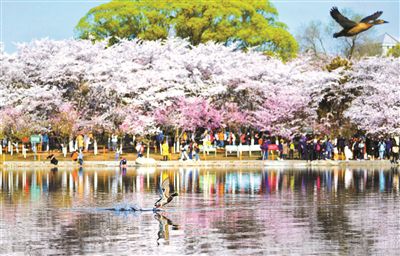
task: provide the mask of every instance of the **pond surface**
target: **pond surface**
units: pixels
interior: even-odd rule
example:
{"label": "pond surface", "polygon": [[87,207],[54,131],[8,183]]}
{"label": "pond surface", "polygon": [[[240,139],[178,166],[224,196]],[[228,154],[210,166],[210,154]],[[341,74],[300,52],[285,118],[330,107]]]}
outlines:
{"label": "pond surface", "polygon": [[[258,169],[201,169],[191,168],[169,169],[131,169],[124,171],[109,169],[61,169],[57,170],[37,169],[0,169],[0,254],[7,255],[147,255],[162,254],[261,255],[269,254],[284,255],[293,254],[319,255],[323,254],[346,255],[365,255],[369,254],[398,255],[400,246],[399,170],[395,169],[278,169],[274,168]],[[151,207],[158,198],[157,192],[161,179],[169,178],[171,186],[180,194],[160,213],[146,212],[138,213],[109,211],[104,209],[136,204],[145,207]]]}

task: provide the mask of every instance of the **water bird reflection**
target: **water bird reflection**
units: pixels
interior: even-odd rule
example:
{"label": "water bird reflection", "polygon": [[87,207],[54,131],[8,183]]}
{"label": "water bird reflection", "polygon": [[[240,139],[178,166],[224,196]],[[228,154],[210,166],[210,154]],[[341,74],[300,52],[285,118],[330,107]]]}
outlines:
{"label": "water bird reflection", "polygon": [[155,214],[154,215],[154,219],[156,219],[159,223],[159,230],[157,234],[158,238],[157,239],[157,245],[160,245],[160,240],[164,240],[165,244],[169,244],[169,229],[171,225],[172,230],[179,230],[179,225],[173,223],[169,218],[164,215],[157,213]]}

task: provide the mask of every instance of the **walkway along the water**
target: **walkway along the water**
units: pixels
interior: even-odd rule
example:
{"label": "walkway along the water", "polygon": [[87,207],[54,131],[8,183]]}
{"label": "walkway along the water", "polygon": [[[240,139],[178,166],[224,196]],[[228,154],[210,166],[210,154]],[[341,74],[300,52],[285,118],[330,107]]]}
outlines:
{"label": "walkway along the water", "polygon": [[[128,162],[128,167],[152,166],[153,167],[229,167],[242,166],[253,167],[263,167],[267,166],[276,167],[314,167],[312,166],[323,167],[339,166],[344,167],[360,167],[364,168],[371,167],[383,167],[387,168],[393,166],[399,166],[397,165],[391,164],[389,160],[370,160],[360,161],[354,160],[344,161],[340,160],[336,161],[328,160],[320,160],[309,162],[301,160],[222,160],[210,160],[194,162],[196,161],[175,161],[156,161],[152,164],[144,165],[139,165],[132,161]],[[6,161],[0,163],[0,166],[13,167],[79,167],[78,163],[71,161],[60,161],[57,166],[53,165],[48,161]],[[85,161],[83,167],[87,166],[90,167],[119,167],[119,162],[115,161]]]}

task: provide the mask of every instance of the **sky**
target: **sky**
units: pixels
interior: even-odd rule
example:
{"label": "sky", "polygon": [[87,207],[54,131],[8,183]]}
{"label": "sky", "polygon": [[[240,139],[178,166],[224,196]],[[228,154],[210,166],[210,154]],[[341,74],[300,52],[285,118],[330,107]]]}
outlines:
{"label": "sky", "polygon": [[[92,8],[108,1],[89,0],[0,0],[0,39],[6,52],[11,53],[16,51],[16,42],[29,42],[35,39],[47,38],[59,40],[73,38],[74,36],[74,28],[78,21],[82,17]],[[290,32],[294,35],[300,31],[300,28],[312,20],[319,20],[325,23],[329,22],[331,19],[329,12],[332,6],[336,6],[340,9],[348,8],[355,12],[366,16],[380,10],[383,11],[382,19],[389,21],[389,23],[375,27],[376,34],[380,35],[386,33],[388,33],[397,38],[400,38],[400,0],[377,0],[373,1],[349,0],[332,1],[326,0],[271,0],[279,12],[279,20],[287,24]]]}

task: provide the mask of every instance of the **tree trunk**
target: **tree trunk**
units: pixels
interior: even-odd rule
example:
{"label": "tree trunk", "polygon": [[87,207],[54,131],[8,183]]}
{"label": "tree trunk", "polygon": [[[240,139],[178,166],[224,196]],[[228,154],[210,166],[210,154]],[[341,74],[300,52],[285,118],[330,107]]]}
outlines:
{"label": "tree trunk", "polygon": [[356,37],[355,35],[352,39],[352,40],[349,52],[348,58],[350,61],[353,55],[354,50],[356,45]]}
{"label": "tree trunk", "polygon": [[323,51],[326,56],[326,50],[324,46],[323,42],[321,38],[318,38],[318,40]]}
{"label": "tree trunk", "polygon": [[74,146],[72,138],[71,141],[70,139],[68,144],[69,148],[69,152],[72,153],[74,150]]}
{"label": "tree trunk", "polygon": [[98,148],[97,141],[98,140],[94,139],[94,155],[97,155],[98,153]]}
{"label": "tree trunk", "polygon": [[65,145],[62,146],[62,152],[65,159],[67,155],[67,146]]}
{"label": "tree trunk", "polygon": [[22,147],[22,153],[25,160],[27,156],[27,149],[25,148],[25,144],[23,144]]}

